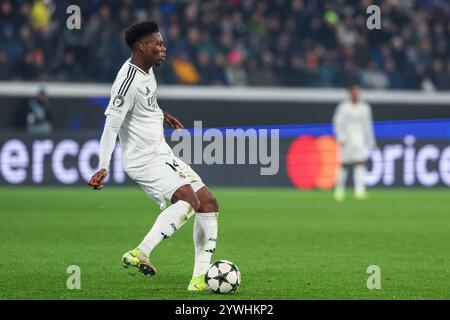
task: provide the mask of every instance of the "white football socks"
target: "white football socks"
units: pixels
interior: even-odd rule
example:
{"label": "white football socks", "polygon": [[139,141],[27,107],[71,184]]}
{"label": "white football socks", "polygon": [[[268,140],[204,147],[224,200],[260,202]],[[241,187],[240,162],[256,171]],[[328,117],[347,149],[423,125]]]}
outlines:
{"label": "white football socks", "polygon": [[197,276],[205,274],[211,261],[212,256],[215,250],[218,231],[218,215],[217,211],[212,213],[197,213],[195,219],[193,233],[195,252],[195,261],[193,273],[193,276]]}
{"label": "white football socks", "polygon": [[362,196],[364,195],[366,190],[365,189],[364,179],[366,170],[364,165],[355,165],[353,170],[354,178],[355,195],[358,196]]}
{"label": "white football socks", "polygon": [[337,192],[344,192],[346,184],[346,182],[348,174],[347,169],[343,166],[341,166],[338,170],[337,178],[336,191]]}
{"label": "white football socks", "polygon": [[189,203],[182,200],[179,200],[161,212],[155,222],[151,229],[137,248],[141,249],[148,257],[153,250],[162,240],[171,236],[176,231],[182,227],[195,212]]}

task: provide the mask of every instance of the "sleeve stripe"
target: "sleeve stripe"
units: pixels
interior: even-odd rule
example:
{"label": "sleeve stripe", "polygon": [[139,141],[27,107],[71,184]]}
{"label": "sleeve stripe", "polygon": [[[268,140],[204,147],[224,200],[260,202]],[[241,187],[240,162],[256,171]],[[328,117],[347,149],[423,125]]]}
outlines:
{"label": "sleeve stripe", "polygon": [[133,69],[129,68],[127,74],[126,78],[125,79],[122,83],[118,92],[120,95],[120,93],[122,90],[125,84],[129,78],[130,76],[130,74],[132,70]]}
{"label": "sleeve stripe", "polygon": [[130,86],[134,79],[136,73],[136,69],[135,71],[134,67],[130,74],[130,77],[123,83],[126,83],[122,90],[119,90],[119,95],[123,97],[125,97],[126,94]]}

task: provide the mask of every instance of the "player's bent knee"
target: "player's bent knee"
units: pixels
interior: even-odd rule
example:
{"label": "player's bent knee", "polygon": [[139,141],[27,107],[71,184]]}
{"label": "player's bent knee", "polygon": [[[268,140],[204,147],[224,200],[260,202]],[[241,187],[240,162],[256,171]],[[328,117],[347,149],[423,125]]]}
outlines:
{"label": "player's bent knee", "polygon": [[196,193],[192,193],[188,198],[187,200],[184,200],[189,203],[194,210],[195,212],[199,212],[201,205],[201,204],[198,198],[195,194]]}
{"label": "player's bent knee", "polygon": [[197,197],[195,195],[195,197],[192,201],[192,203],[190,203],[192,207],[195,211],[195,212],[199,212],[200,210],[201,204]]}
{"label": "player's bent knee", "polygon": [[203,213],[218,212],[219,208],[219,206],[218,202],[215,197],[211,195],[211,196],[206,199],[201,203],[200,210],[199,212]]}
{"label": "player's bent knee", "polygon": [[195,212],[199,212],[201,205],[201,204],[197,197],[194,195],[193,197],[189,197],[185,198],[177,199],[177,201],[180,200],[187,202],[192,207]]}
{"label": "player's bent knee", "polygon": [[173,194],[171,201],[172,203],[176,203],[177,201],[182,200],[190,204],[193,209],[197,212],[199,211],[200,207],[200,202],[195,193],[190,185],[185,185],[181,187]]}

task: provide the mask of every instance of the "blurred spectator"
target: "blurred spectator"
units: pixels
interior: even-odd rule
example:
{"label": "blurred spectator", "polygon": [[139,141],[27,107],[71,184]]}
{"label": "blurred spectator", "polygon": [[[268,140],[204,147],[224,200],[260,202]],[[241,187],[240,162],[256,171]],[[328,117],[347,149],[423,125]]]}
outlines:
{"label": "blurred spectator", "polygon": [[352,84],[359,83],[359,78],[358,76],[356,67],[354,63],[348,60],[344,62],[344,64],[335,75],[334,82],[337,87],[343,88],[347,88],[351,86]]}
{"label": "blurred spectator", "polygon": [[314,52],[309,52],[306,56],[305,62],[306,62],[304,73],[305,80],[304,86],[313,87],[321,87],[322,85],[322,81],[318,66],[318,57],[316,53]]}
{"label": "blurred spectator", "polygon": [[75,54],[71,51],[67,51],[64,55],[63,59],[62,64],[58,66],[55,70],[56,74],[55,80],[60,81],[70,81],[81,82],[85,79],[85,75],[80,64],[76,60]]}
{"label": "blurred spectator", "polygon": [[385,66],[385,71],[389,81],[389,87],[393,89],[399,89],[404,88],[405,84],[405,82],[400,72],[396,69],[394,60],[391,59],[386,61]]}
{"label": "blurred spectator", "polygon": [[185,53],[180,53],[173,59],[171,64],[175,74],[178,78],[179,82],[183,84],[194,85],[199,83],[200,77],[194,65],[190,61]]}
{"label": "blurred spectator", "polygon": [[361,78],[362,85],[367,88],[374,89],[386,89],[389,84],[389,80],[386,74],[380,69],[375,61],[371,61],[367,67],[367,68],[362,71]]}
{"label": "blurred spectator", "polygon": [[425,86],[427,82],[426,70],[424,65],[422,64],[416,64],[414,68],[409,74],[407,83],[408,89],[420,90],[424,89]]}
{"label": "blurred spectator", "polygon": [[24,56],[23,60],[17,60],[14,70],[14,78],[19,77],[24,80],[47,80],[47,77],[45,73],[44,59],[42,51],[39,49],[35,49],[24,53],[23,57]]}
{"label": "blurred spectator", "polygon": [[[168,0],[148,1],[140,0],[112,1],[87,0],[79,1],[83,15],[81,31],[65,29],[67,0],[26,0],[16,1],[0,0],[0,77],[4,79],[111,82],[123,62],[130,54],[123,40],[124,30],[132,23],[148,19],[158,21],[168,51],[167,64],[163,72],[155,74],[162,83],[171,84],[253,86],[347,87],[352,83],[360,82],[367,88],[414,89],[433,88],[437,90],[448,90],[448,71],[450,67],[450,1],[341,0],[337,1],[291,0],[202,0],[179,1]],[[367,30],[366,25],[366,7],[374,3],[380,5],[382,13],[382,30]]]}
{"label": "blurred spectator", "polygon": [[225,71],[227,82],[230,86],[244,86],[248,85],[248,81],[246,75],[245,70],[243,67],[243,58],[240,52],[236,50],[231,50],[228,55],[228,62]]}
{"label": "blurred spectator", "polygon": [[51,0],[36,0],[33,4],[31,11],[31,21],[32,25],[35,30],[48,26],[50,24],[51,14],[52,14],[51,9],[52,5]]}
{"label": "blurred spectator", "polygon": [[300,56],[298,55],[294,55],[290,58],[289,65],[290,72],[287,73],[287,77],[285,81],[285,85],[293,87],[299,86],[298,87],[304,86],[306,81],[305,76],[303,70],[303,62]]}
{"label": "blurred spectator", "polygon": [[357,36],[357,31],[355,27],[356,27],[352,16],[347,16],[343,22],[341,22],[337,25],[336,32],[337,38],[339,42],[340,46],[341,45],[353,46],[355,44]]}
{"label": "blurred spectator", "polygon": [[19,109],[18,118],[18,126],[25,129],[27,133],[34,134],[46,134],[51,133],[52,129],[51,118],[48,96],[45,88],[41,87],[36,97],[34,97],[26,101],[23,107]]}
{"label": "blurred spectator", "polygon": [[217,79],[217,75],[218,71],[216,66],[215,66],[214,62],[211,58],[209,53],[205,51],[200,51],[197,56],[197,63],[196,63],[199,75],[200,75],[200,80],[199,84],[202,85],[210,85],[215,83]]}
{"label": "blurred spectator", "polygon": [[8,58],[6,54],[3,50],[0,49],[0,80],[7,80],[11,79],[12,75],[12,70],[11,65],[8,60]]}
{"label": "blurred spectator", "polygon": [[432,82],[437,90],[450,90],[450,75],[444,67],[444,63],[439,59],[435,59],[432,64],[431,77]]}

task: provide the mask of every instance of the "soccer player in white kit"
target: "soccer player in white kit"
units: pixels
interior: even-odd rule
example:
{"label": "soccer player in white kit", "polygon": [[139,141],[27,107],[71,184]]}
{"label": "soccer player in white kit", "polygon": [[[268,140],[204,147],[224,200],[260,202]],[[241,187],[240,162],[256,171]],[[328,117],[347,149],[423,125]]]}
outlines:
{"label": "soccer player in white kit", "polygon": [[[152,228],[137,247],[121,256],[124,267],[136,267],[145,275],[151,276],[156,273],[156,269],[149,259],[150,254],[162,240],[170,237],[186,223],[195,214],[194,231],[195,261],[192,279],[187,289],[191,291],[199,291],[208,290],[203,280],[216,246],[218,223],[218,204],[212,193],[208,190],[196,172],[188,165],[174,155],[163,135],[163,121],[178,129],[184,127],[177,119],[159,108],[156,97],[157,85],[153,71],[154,67],[162,64],[166,56],[166,49],[157,24],[151,21],[132,25],[126,30],[125,41],[132,51],[131,58],[125,62],[118,73],[111,90],[111,99],[105,112],[106,120],[100,143],[100,154],[99,169],[92,177],[89,183],[95,190],[102,189],[102,184],[108,173],[111,156],[119,135],[124,170],[147,194],[159,204],[162,211],[157,218]],[[166,207],[166,201],[171,202],[170,206]]]}
{"label": "soccer player in white kit", "polygon": [[358,85],[352,85],[350,88],[350,100],[343,101],[337,107],[333,117],[333,125],[340,152],[340,165],[337,175],[337,182],[334,195],[337,201],[342,201],[345,197],[345,186],[348,174],[348,170],[353,166],[354,188],[354,194],[357,199],[365,199],[367,196],[364,183],[365,169],[365,161],[367,160],[368,150],[375,147],[376,142],[373,131],[372,114],[371,107],[365,102],[360,99],[360,89]]}

